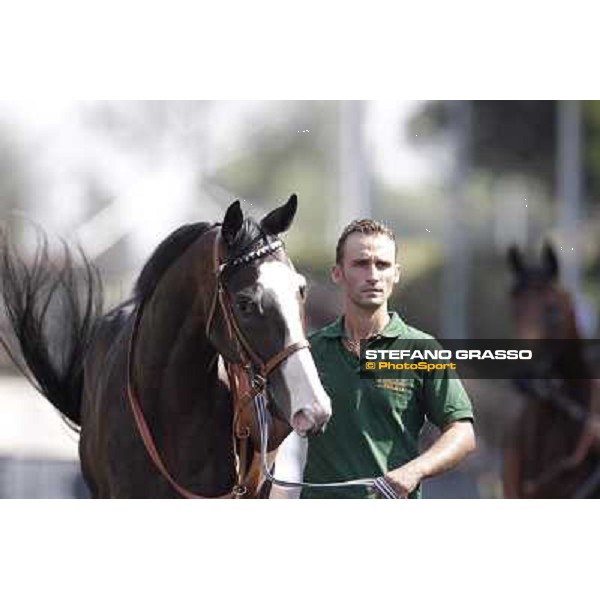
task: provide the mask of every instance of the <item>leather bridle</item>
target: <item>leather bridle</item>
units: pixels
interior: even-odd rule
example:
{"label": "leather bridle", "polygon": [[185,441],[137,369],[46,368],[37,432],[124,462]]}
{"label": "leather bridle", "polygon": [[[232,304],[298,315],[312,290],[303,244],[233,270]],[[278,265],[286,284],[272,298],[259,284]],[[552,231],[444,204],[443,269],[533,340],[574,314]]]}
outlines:
{"label": "leather bridle", "polygon": [[306,338],[288,345],[264,362],[254,350],[239,326],[224,284],[224,273],[229,269],[248,264],[276,251],[284,245],[279,239],[262,245],[253,251],[248,252],[231,261],[221,263],[219,254],[220,236],[218,232],[214,239],[213,250],[213,263],[216,276],[216,288],[206,324],[206,337],[210,340],[210,332],[218,304],[224,319],[229,339],[236,343],[240,359],[239,363],[245,371],[251,375],[253,388],[264,389],[269,374],[292,354],[299,350],[311,346]]}
{"label": "leather bridle", "polygon": [[[215,289],[206,324],[206,337],[210,340],[210,333],[218,305],[223,316],[229,340],[236,344],[239,362],[230,363],[226,365],[234,405],[233,438],[241,443],[236,466],[237,482],[231,491],[218,498],[238,498],[246,496],[258,486],[258,477],[260,469],[247,468],[246,454],[250,429],[247,423],[242,422],[245,407],[258,395],[265,399],[268,376],[292,354],[310,345],[306,338],[288,345],[267,360],[262,360],[248,341],[240,327],[234,314],[224,283],[224,273],[228,270],[251,263],[277,251],[284,244],[278,239],[261,245],[230,261],[220,262],[221,233],[217,231],[213,245],[213,270],[215,277]],[[164,464],[144,416],[139,399],[135,390],[133,375],[133,367],[135,347],[144,305],[140,303],[135,309],[133,326],[129,341],[127,359],[127,394],[137,428],[146,450],[151,460],[160,473],[181,496],[188,499],[203,499],[208,498],[193,493],[177,482]]]}
{"label": "leather bridle", "polygon": [[[377,491],[384,499],[395,499],[399,497],[384,477],[357,479],[343,482],[325,483],[287,482],[275,478],[268,463],[268,422],[266,392],[268,376],[292,354],[311,345],[306,338],[288,345],[266,361],[261,359],[251,346],[237,322],[224,283],[224,274],[227,270],[251,263],[277,251],[284,244],[279,240],[265,243],[230,261],[221,262],[220,253],[221,234],[217,231],[213,244],[213,270],[215,277],[215,288],[207,319],[205,332],[208,340],[218,305],[223,316],[229,340],[236,344],[239,362],[227,362],[226,366],[234,407],[233,430],[234,449],[239,445],[239,451],[236,458],[236,483],[230,492],[217,498],[221,499],[250,497],[258,490],[261,477],[281,487],[335,488],[358,486]],[[133,384],[133,361],[136,341],[144,305],[140,303],[135,310],[134,322],[128,346],[127,367],[128,378],[127,385],[128,397],[138,431],[150,458],[157,469],[175,490],[185,499],[209,499],[195,494],[178,483],[172,476],[162,460],[145,419]],[[250,432],[250,427],[244,412],[251,402],[254,406],[259,427],[260,441],[260,452],[255,454],[249,466],[247,460]]]}

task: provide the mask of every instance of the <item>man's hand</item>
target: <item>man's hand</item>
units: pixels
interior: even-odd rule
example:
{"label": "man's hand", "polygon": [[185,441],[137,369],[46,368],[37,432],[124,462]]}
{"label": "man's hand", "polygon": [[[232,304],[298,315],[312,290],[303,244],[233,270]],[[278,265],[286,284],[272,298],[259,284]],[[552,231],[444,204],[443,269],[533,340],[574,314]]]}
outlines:
{"label": "man's hand", "polygon": [[385,479],[392,487],[401,498],[406,498],[419,484],[423,476],[418,467],[411,462],[403,466],[389,472],[385,475]]}
{"label": "man's hand", "polygon": [[472,423],[466,420],[453,422],[444,427],[441,435],[429,449],[413,460],[398,468],[387,473],[385,478],[398,494],[403,498],[407,497],[418,485],[423,479],[440,474],[454,467],[467,455],[475,449],[475,438]]}

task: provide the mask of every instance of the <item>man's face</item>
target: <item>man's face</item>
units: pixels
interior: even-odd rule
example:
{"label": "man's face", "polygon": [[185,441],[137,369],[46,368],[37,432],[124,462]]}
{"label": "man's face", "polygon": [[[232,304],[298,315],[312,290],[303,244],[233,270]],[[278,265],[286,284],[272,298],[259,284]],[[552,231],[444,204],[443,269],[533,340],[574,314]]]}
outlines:
{"label": "man's face", "polygon": [[344,244],[342,264],[334,266],[331,273],[333,281],[342,288],[348,301],[361,308],[368,309],[376,309],[387,303],[393,289],[394,284],[399,281],[399,267],[395,261],[395,244],[390,238],[381,234],[364,234],[356,232],[349,235]]}

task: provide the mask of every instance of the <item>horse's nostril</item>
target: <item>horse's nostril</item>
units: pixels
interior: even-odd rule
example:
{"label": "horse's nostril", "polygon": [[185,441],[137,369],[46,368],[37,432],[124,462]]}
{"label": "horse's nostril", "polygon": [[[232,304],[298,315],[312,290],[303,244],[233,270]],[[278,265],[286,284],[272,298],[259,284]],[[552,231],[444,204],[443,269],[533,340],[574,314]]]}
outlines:
{"label": "horse's nostril", "polygon": [[299,435],[304,436],[315,428],[316,424],[312,415],[312,413],[304,409],[302,409],[295,413],[292,418],[292,427]]}

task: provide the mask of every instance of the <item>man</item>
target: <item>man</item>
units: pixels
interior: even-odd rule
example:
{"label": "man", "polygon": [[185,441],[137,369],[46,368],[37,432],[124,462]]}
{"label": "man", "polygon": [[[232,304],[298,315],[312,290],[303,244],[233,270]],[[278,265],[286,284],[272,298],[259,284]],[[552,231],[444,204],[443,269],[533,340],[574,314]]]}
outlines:
{"label": "man", "polygon": [[[336,263],[331,272],[332,279],[343,292],[343,315],[330,325],[314,333],[310,338],[312,353],[323,384],[332,400],[333,416],[324,434],[309,440],[307,452],[292,435],[284,444],[281,458],[292,456],[287,471],[278,466],[276,477],[295,479],[301,474],[298,466],[305,458],[304,481],[321,483],[384,476],[400,497],[419,497],[421,481],[453,468],[475,448],[472,407],[460,380],[445,370],[428,373],[412,371],[404,378],[396,380],[360,378],[360,340],[368,340],[368,348],[391,349],[402,340],[406,349],[406,340],[432,339],[429,335],[407,325],[396,313],[388,312],[388,300],[399,277],[394,235],[387,227],[370,219],[351,222],[342,233],[336,248]],[[364,487],[341,487],[322,490],[306,488],[302,491],[302,498],[364,498],[374,496]],[[425,417],[439,427],[442,434],[429,449],[419,455],[418,439]],[[293,497],[291,493],[275,486],[270,497]]]}

